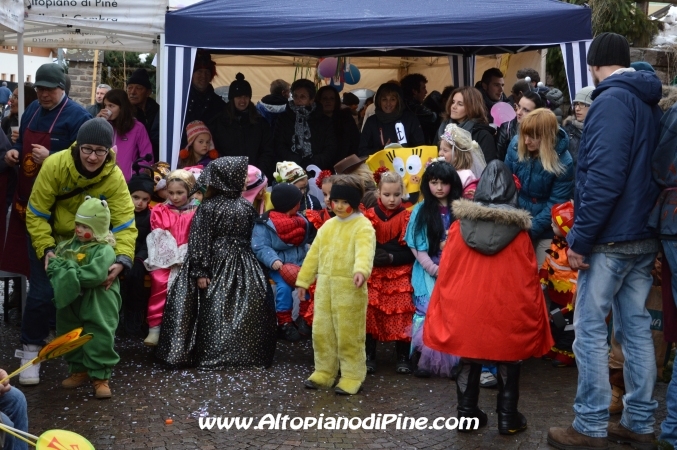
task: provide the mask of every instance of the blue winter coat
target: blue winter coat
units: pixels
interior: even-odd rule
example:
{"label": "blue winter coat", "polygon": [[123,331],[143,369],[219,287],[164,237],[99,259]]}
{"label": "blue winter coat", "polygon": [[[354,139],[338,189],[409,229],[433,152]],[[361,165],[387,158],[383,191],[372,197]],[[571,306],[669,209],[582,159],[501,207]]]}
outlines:
{"label": "blue winter coat", "polygon": [[601,82],[592,94],[593,101],[586,118],[579,149],[576,177],[575,208],[575,224],[567,237],[570,248],[579,254],[588,255],[594,245],[645,239],[655,236],[648,224],[649,216],[661,189],[652,177],[651,163],[658,141],[662,112],[657,105],[662,95],[661,81],[654,73],[646,71],[628,71],[612,75]]}
{"label": "blue winter coat", "polygon": [[568,150],[569,140],[567,133],[559,127],[555,148],[561,164],[566,169],[558,176],[545,170],[539,158],[530,158],[520,162],[517,151],[518,136],[513,137],[506,154],[505,163],[520,180],[521,186],[518,197],[520,208],[529,211],[533,218],[530,232],[532,239],[550,239],[554,236],[551,226],[551,209],[556,204],[565,202],[573,198],[574,176],[573,160]]}
{"label": "blue winter coat", "polygon": [[309,243],[310,227],[308,221],[304,218],[306,225],[306,232],[303,242],[297,246],[285,243],[279,238],[273,222],[269,219],[267,214],[264,214],[255,224],[252,237],[252,248],[258,260],[266,267],[270,270],[275,261],[280,260],[284,264],[289,263],[301,266],[307,254],[307,244]]}
{"label": "blue winter coat", "polygon": [[653,178],[663,189],[652,211],[649,224],[652,229],[660,233],[661,237],[667,239],[677,239],[677,105],[673,105],[662,118],[659,142],[652,160],[652,168]]}

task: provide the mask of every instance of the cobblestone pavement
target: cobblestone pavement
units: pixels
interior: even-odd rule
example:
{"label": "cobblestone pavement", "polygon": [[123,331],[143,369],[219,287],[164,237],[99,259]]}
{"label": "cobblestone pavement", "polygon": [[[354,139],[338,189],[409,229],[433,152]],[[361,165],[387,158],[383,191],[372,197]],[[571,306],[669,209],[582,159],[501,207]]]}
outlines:
{"label": "cobblestone pavement", "polygon": [[[385,430],[267,430],[253,430],[259,419],[268,414],[295,417],[368,417],[372,414],[401,414],[405,417],[424,418],[451,417],[456,415],[455,382],[445,379],[422,379],[394,373],[394,357],[392,345],[381,344],[378,349],[379,367],[377,374],[368,376],[361,395],[342,397],[328,391],[310,391],[302,388],[302,381],[312,370],[312,349],[309,341],[292,344],[279,342],[275,362],[271,369],[235,370],[212,372],[192,370],[169,371],[153,358],[152,352],[139,341],[125,338],[116,340],[121,361],[115,369],[111,383],[113,399],[97,401],[89,385],[68,391],[60,387],[60,381],[68,375],[64,360],[53,360],[43,363],[40,386],[21,388],[28,400],[30,432],[38,435],[51,428],[67,429],[84,435],[99,449],[278,449],[307,448],[374,449],[388,448],[407,449],[518,449],[551,448],[545,443],[549,426],[568,426],[573,418],[572,403],[576,388],[577,369],[554,369],[548,361],[532,360],[526,362],[522,372],[520,410],[526,415],[529,424],[527,431],[511,437],[500,436],[497,432],[495,406],[496,390],[482,389],[479,405],[489,414],[489,426],[479,432],[465,434],[444,430],[396,430],[392,424]],[[12,356],[19,346],[19,328],[13,323],[0,322],[0,367],[16,370],[19,361]],[[254,422],[249,430],[201,430],[198,423],[200,417],[254,417]],[[666,384],[658,382],[654,396],[660,404],[656,423],[664,419]],[[165,424],[170,417],[173,424]]]}

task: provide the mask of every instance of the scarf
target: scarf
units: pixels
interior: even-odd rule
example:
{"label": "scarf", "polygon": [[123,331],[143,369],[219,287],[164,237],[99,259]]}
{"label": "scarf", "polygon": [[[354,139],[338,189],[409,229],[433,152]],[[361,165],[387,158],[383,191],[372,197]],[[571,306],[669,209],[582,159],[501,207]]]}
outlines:
{"label": "scarf", "polygon": [[377,202],[378,208],[375,208],[375,212],[380,216],[382,220],[386,221],[395,215],[404,210],[404,209],[401,205],[394,209],[395,210],[390,210],[385,207],[378,197]]}
{"label": "scarf", "polygon": [[278,237],[286,244],[298,246],[303,242],[306,232],[306,220],[302,217],[298,215],[290,216],[286,214],[275,211],[270,211],[269,218],[275,227]]}
{"label": "scarf", "polygon": [[404,111],[402,107],[398,105],[398,109],[391,113],[386,113],[378,107],[375,111],[375,113],[380,123],[388,123],[393,122],[401,118]]}
{"label": "scarf", "polygon": [[304,158],[308,158],[312,156],[311,140],[311,132],[308,122],[308,118],[315,109],[317,103],[312,103],[310,108],[295,105],[292,100],[288,102],[288,107],[296,114],[294,134],[292,137],[292,144],[291,148],[292,152],[300,155]]}

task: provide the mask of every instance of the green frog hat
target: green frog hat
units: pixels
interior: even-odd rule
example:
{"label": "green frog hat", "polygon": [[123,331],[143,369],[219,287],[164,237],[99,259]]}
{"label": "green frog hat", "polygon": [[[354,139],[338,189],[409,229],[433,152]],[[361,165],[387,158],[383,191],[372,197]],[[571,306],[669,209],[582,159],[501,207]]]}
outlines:
{"label": "green frog hat", "polygon": [[86,196],[84,201],[77,210],[74,221],[79,224],[85,225],[92,229],[94,236],[94,240],[101,243],[107,243],[113,246],[115,245],[115,240],[110,230],[110,220],[111,216],[106,200],[97,199],[90,196]]}

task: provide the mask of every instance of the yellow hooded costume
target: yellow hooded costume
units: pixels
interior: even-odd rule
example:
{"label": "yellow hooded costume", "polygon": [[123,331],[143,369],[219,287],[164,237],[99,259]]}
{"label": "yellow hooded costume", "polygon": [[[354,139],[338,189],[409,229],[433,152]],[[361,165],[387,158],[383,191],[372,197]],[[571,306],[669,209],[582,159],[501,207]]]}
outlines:
{"label": "yellow hooded costume", "polygon": [[[313,329],[312,333],[315,369],[309,380],[321,387],[331,388],[340,368],[341,377],[336,387],[350,394],[357,394],[366,376],[365,338],[366,334],[366,313],[368,301],[367,280],[371,274],[376,244],[375,233],[370,221],[361,214],[353,214],[344,219],[335,217],[326,222],[319,230],[298,275],[296,285],[306,289],[317,279],[315,295]],[[353,278],[358,272],[365,276],[365,282],[361,288],[354,287]]]}

